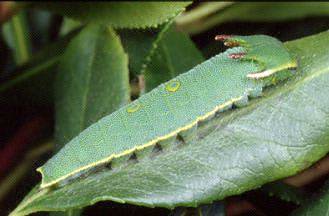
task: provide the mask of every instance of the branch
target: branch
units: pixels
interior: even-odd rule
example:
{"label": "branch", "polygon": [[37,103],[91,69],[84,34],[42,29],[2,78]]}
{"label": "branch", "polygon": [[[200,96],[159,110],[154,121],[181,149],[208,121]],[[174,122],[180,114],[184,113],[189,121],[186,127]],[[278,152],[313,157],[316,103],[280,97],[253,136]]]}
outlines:
{"label": "branch", "polygon": [[0,176],[4,176],[10,168],[19,158],[29,145],[35,141],[49,125],[49,122],[47,118],[43,116],[36,116],[31,120],[26,123],[20,127],[14,136],[5,144],[4,148],[0,150]]}
{"label": "branch", "polygon": [[303,186],[312,182],[329,173],[329,156],[327,156],[320,160],[309,168],[294,176],[284,179],[283,182],[284,182],[292,186],[299,187]]}

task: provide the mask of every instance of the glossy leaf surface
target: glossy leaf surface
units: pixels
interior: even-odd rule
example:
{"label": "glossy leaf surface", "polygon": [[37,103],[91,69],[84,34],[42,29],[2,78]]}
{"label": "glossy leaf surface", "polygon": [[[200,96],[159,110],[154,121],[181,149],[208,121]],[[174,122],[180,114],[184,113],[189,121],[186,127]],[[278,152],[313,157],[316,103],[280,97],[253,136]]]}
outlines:
{"label": "glossy leaf surface", "polygon": [[123,49],[119,38],[112,28],[105,28],[95,25],[89,25],[81,31],[77,37],[72,40],[61,59],[59,66],[56,83],[56,125],[55,140],[58,145],[63,145],[77,135],[84,129],[91,124],[125,104],[129,101],[130,96],[128,66],[128,58]]}
{"label": "glossy leaf surface", "polygon": [[79,20],[85,23],[87,22],[100,23],[117,28],[137,28],[156,27],[183,11],[185,7],[192,2],[141,2],[137,4],[133,2],[89,2],[79,3],[81,4],[64,2],[60,4],[48,2],[46,3],[34,3],[34,7],[44,9]]}
{"label": "glossy leaf surface", "polygon": [[175,29],[173,25],[169,30],[165,32],[162,38],[157,45],[157,49],[155,53],[150,60],[150,62],[146,68],[144,73],[145,81],[145,91],[147,92],[161,84],[171,79],[201,63],[204,59],[200,51],[196,47],[193,42],[186,34],[179,32],[178,33]]}

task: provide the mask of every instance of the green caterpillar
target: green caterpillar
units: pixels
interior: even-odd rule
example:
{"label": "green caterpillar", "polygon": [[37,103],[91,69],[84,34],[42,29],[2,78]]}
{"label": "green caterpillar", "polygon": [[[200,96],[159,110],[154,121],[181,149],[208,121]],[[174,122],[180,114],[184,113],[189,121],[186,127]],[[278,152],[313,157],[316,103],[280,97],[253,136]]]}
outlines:
{"label": "green caterpillar", "polygon": [[90,170],[100,166],[114,165],[134,155],[139,159],[146,151],[157,147],[168,148],[178,136],[186,143],[192,138],[199,122],[210,119],[216,113],[229,109],[234,105],[238,107],[247,105],[248,97],[259,97],[262,93],[262,89],[279,81],[286,79],[293,74],[291,70],[297,67],[296,59],[291,55],[281,42],[272,37],[263,35],[243,36],[218,35],[215,39],[223,41],[226,46],[233,47],[208,60],[185,73],[159,86],[126,106],[103,118],[85,130],[71,141],[43,166],[37,169],[42,175],[41,189],[73,179]]}

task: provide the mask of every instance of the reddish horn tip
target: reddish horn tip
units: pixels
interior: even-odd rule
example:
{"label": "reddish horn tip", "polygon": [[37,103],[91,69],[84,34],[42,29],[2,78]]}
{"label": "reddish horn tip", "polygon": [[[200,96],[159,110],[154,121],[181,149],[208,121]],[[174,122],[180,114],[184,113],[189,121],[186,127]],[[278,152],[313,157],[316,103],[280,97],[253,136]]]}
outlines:
{"label": "reddish horn tip", "polygon": [[216,40],[219,41],[217,40],[223,41],[228,39],[232,37],[232,35],[228,35],[222,34],[221,35],[217,35],[215,36],[215,40]]}
{"label": "reddish horn tip", "polygon": [[233,54],[229,54],[229,58],[235,59],[239,59],[244,57],[245,55],[245,53],[231,53]]}

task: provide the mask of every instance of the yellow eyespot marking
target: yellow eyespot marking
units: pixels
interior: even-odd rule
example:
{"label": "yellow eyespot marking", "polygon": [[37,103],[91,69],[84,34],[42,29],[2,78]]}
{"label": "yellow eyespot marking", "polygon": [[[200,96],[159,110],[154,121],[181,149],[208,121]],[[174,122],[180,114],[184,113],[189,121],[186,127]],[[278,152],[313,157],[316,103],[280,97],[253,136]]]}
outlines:
{"label": "yellow eyespot marking", "polygon": [[138,111],[141,107],[142,106],[138,103],[134,104],[127,108],[127,112],[129,113],[132,113]]}
{"label": "yellow eyespot marking", "polygon": [[167,91],[171,92],[175,92],[179,89],[181,84],[180,83],[180,82],[176,80],[172,80],[174,81],[170,81],[168,84],[167,83],[165,87]]}

